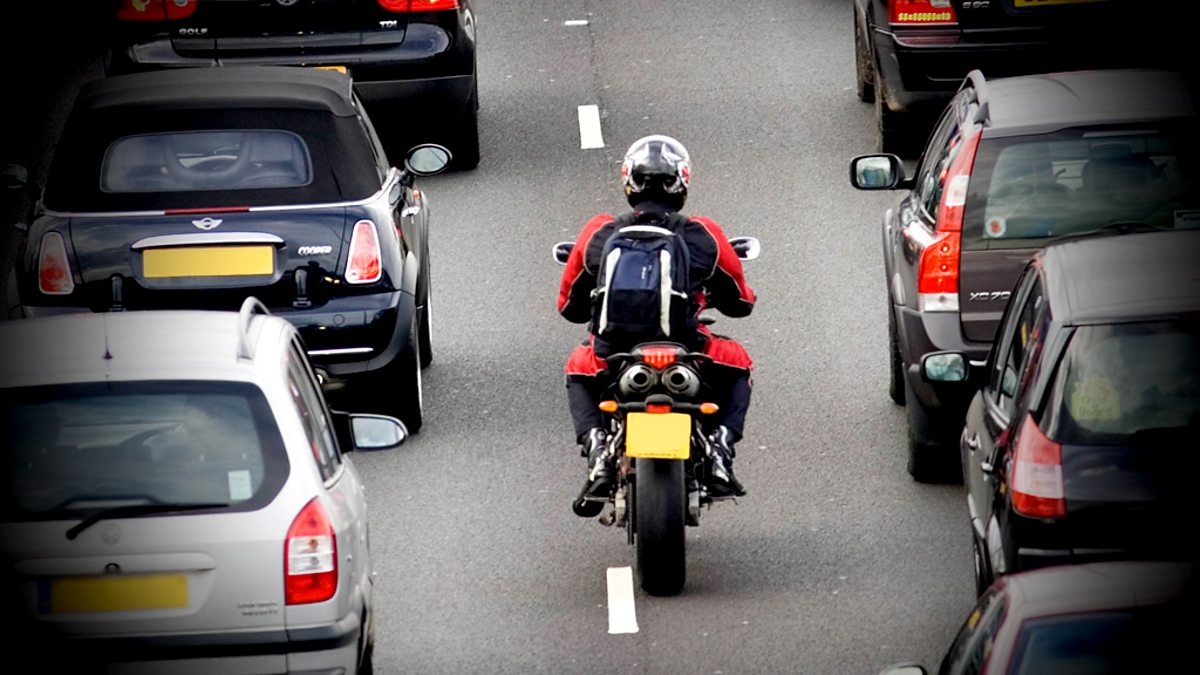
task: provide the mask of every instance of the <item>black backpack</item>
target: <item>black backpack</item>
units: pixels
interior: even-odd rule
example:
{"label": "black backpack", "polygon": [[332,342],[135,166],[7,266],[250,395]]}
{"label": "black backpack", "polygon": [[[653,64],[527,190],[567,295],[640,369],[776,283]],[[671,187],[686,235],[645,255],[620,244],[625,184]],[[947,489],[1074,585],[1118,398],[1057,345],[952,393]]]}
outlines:
{"label": "black backpack", "polygon": [[668,339],[678,341],[688,339],[695,330],[695,319],[692,315],[689,276],[689,251],[680,233],[688,218],[678,214],[634,213],[616,219],[616,230],[604,244],[597,277],[597,288],[592,292],[593,308],[592,333],[610,343],[628,348],[640,342]]}

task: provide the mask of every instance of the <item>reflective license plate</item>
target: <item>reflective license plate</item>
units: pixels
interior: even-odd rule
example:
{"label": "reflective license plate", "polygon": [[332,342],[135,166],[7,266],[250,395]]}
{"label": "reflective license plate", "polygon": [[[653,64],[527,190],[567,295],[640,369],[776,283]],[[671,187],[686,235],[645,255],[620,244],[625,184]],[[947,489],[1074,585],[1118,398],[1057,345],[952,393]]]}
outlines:
{"label": "reflective license plate", "polygon": [[146,278],[212,277],[272,275],[274,271],[274,248],[270,246],[195,246],[189,247],[148,249],[143,252],[143,273]]}
{"label": "reflective license plate", "polygon": [[1014,6],[1017,8],[1026,8],[1048,6],[1052,5],[1075,4],[1102,2],[1107,0],[1014,0]]}
{"label": "reflective license plate", "polygon": [[72,577],[53,579],[42,594],[50,596],[41,598],[43,607],[48,607],[51,613],[93,612],[182,608],[188,605],[187,578],[182,575],[138,575],[134,576]]}
{"label": "reflective license plate", "polygon": [[656,459],[671,459],[684,460],[690,458],[690,450],[692,419],[689,415],[678,413],[655,414],[649,413],[629,413],[626,419],[626,455],[632,457],[640,457]]}

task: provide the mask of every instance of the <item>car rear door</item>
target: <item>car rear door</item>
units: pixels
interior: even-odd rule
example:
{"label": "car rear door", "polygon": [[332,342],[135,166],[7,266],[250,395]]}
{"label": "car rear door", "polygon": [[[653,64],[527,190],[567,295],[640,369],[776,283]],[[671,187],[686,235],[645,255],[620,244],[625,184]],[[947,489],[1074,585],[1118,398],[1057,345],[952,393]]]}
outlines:
{"label": "car rear door", "polygon": [[202,3],[198,12],[216,34],[215,44],[218,57],[279,57],[290,59],[301,56],[319,57],[333,53],[351,53],[367,48],[397,45],[403,42],[407,20],[407,12],[388,11],[385,6],[408,5],[406,0],[256,0],[215,0]]}

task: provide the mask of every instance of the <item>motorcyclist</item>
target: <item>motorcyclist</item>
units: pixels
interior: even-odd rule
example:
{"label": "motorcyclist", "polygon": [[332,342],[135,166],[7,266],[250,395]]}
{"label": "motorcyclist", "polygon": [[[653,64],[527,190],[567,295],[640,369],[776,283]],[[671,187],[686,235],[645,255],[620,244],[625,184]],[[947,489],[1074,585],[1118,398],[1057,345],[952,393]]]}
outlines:
{"label": "motorcyclist", "polygon": [[[710,386],[726,395],[718,413],[705,430],[715,452],[710,493],[716,496],[741,496],[747,493],[733,473],[734,444],[742,438],[751,394],[752,360],[739,342],[712,334],[705,325],[698,325],[693,334],[671,338],[711,357],[712,363],[703,375]],[[573,351],[565,366],[568,400],[577,440],[588,463],[588,477],[572,508],[577,515],[592,518],[602,510],[603,502],[586,498],[604,498],[610,495],[617,474],[611,458],[605,455],[607,434],[603,415],[597,407],[610,380],[604,357],[613,350],[593,334]],[[721,228],[710,219],[698,216],[673,219],[688,250],[690,295],[695,314],[710,306],[733,318],[750,315],[757,297],[744,278],[740,259]],[[668,136],[654,135],[635,140],[625,155],[621,170],[625,194],[636,218],[644,214],[671,214],[682,210],[691,178],[690,155],[680,142]],[[583,324],[592,318],[591,303],[605,243],[618,227],[612,215],[600,214],[589,220],[576,240],[563,273],[557,306],[564,319]]]}

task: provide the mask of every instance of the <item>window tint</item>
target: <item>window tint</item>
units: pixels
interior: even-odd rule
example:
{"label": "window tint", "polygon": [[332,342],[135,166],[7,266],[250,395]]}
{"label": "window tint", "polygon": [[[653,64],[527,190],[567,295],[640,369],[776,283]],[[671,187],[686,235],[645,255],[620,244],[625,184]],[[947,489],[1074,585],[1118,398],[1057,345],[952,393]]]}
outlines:
{"label": "window tint", "polygon": [[307,148],[299,136],[291,132],[258,130],[221,130],[126,136],[115,141],[107,148],[101,168],[101,189],[107,193],[134,193],[279,188],[307,186],[311,181],[311,163]]}
{"label": "window tint", "polygon": [[1097,445],[1151,444],[1162,447],[1191,445],[1200,429],[1200,320],[1079,327],[1073,335],[1057,374],[1044,426],[1052,439],[1061,443]]}
{"label": "window tint", "polygon": [[288,379],[289,391],[303,422],[314,460],[318,465],[323,479],[329,480],[336,474],[341,462],[336,447],[330,422],[325,412],[323,400],[312,379],[311,371],[306,360],[294,347],[288,354]]}
{"label": "window tint", "polygon": [[273,499],[287,475],[287,457],[268,405],[260,390],[250,384],[217,382],[135,382],[44,387],[0,392],[0,423],[4,440],[3,475],[0,481],[5,519],[30,519],[122,505],[224,503],[239,509],[257,508]]}
{"label": "window tint", "polygon": [[963,242],[968,249],[1042,246],[1030,241],[1095,230],[1111,223],[1136,222],[1163,228],[1190,228],[1200,226],[1200,174],[1196,142],[1167,127],[1140,127],[1119,129],[1075,129],[1047,135],[992,140],[979,150],[972,180]]}
{"label": "window tint", "polygon": [[964,675],[975,675],[983,672],[993,649],[995,638],[1003,622],[1005,616],[1006,604],[1002,596],[994,591],[988,591],[980,600],[962,627],[939,669],[939,674],[954,673]]}
{"label": "window tint", "polygon": [[1045,299],[1040,279],[1035,276],[1026,295],[1020,299],[1021,305],[1009,309],[1010,313],[1002,328],[1004,339],[1001,356],[996,362],[991,385],[994,399],[1005,413],[1011,415],[1015,401],[1029,384],[1035,369],[1036,361],[1044,342],[1051,318]]}

